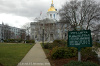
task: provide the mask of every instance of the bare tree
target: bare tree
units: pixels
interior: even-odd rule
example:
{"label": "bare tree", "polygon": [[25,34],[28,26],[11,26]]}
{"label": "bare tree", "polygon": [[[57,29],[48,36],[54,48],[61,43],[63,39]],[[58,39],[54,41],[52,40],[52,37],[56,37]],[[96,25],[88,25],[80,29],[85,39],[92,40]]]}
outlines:
{"label": "bare tree", "polygon": [[78,25],[80,25],[85,29],[90,29],[91,25],[95,24],[96,21],[97,23],[100,19],[100,5],[93,0],[83,0],[81,1],[77,0],[73,0],[69,2],[68,2],[60,9],[59,13],[61,17],[61,20],[66,22],[70,25],[72,25],[70,26],[74,28]]}
{"label": "bare tree", "polygon": [[5,40],[12,38],[11,37],[11,35],[10,26],[6,24],[4,25],[3,23],[2,28],[2,40],[6,39]]}
{"label": "bare tree", "polygon": [[94,26],[91,28],[93,28],[92,32],[94,33],[93,38],[93,40],[100,40],[100,24]]}
{"label": "bare tree", "polygon": [[26,23],[21,27],[26,30],[25,34],[28,40],[30,39],[30,22]]}
{"label": "bare tree", "polygon": [[21,29],[20,32],[20,38],[23,40],[27,39],[26,38],[26,30],[25,29]]}

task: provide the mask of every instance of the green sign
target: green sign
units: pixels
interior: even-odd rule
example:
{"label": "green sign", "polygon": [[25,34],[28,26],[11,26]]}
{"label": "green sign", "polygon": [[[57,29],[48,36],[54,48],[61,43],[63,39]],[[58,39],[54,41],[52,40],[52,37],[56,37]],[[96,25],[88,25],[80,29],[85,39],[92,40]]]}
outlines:
{"label": "green sign", "polygon": [[81,49],[83,47],[92,47],[92,42],[91,35],[91,31],[89,30],[83,30],[81,31],[69,31],[68,34],[68,47],[75,47],[79,49]]}

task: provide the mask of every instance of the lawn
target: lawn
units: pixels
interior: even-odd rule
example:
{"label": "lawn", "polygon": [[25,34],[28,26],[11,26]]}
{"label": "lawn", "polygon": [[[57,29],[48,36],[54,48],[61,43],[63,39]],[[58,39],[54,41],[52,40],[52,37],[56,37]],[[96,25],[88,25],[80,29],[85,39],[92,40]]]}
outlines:
{"label": "lawn", "polygon": [[30,45],[31,44],[8,44],[2,43],[4,44],[0,44],[0,63],[5,66],[17,66],[17,64],[21,61],[28,51],[32,48],[34,44]]}

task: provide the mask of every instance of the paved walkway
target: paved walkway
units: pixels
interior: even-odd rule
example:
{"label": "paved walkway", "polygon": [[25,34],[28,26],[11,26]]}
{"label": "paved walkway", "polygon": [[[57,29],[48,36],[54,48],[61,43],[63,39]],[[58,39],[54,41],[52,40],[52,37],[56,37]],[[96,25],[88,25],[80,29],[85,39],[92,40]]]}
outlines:
{"label": "paved walkway", "polygon": [[50,66],[50,64],[47,58],[46,57],[46,56],[40,44],[41,43],[36,43],[26,55],[17,66]]}

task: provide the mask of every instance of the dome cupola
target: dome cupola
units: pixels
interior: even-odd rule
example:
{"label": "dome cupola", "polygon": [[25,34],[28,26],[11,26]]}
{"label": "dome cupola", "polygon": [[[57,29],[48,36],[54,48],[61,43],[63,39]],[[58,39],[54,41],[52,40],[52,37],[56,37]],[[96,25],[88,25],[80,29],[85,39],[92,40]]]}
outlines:
{"label": "dome cupola", "polygon": [[48,9],[48,13],[50,11],[56,11],[56,9],[54,7],[53,0],[52,1],[51,7]]}
{"label": "dome cupola", "polygon": [[52,1],[51,7],[48,9],[47,15],[49,19],[57,20],[57,11],[54,7],[53,0]]}

